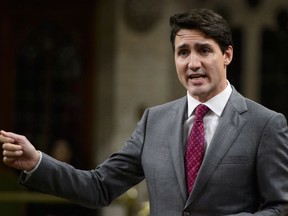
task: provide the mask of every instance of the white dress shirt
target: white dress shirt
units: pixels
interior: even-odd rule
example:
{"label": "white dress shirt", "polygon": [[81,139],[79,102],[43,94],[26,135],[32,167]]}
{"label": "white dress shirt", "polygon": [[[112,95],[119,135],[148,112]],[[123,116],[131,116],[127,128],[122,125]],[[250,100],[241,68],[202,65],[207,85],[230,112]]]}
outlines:
{"label": "white dress shirt", "polygon": [[[206,150],[207,150],[210,144],[218,124],[219,120],[220,117],[225,107],[232,92],[232,88],[228,80],[227,81],[228,85],[227,86],[223,91],[209,100],[201,104],[205,104],[210,110],[204,117],[203,122],[204,122],[205,144]],[[185,121],[184,126],[184,137],[186,141],[188,137],[193,124],[194,119],[195,115],[194,112],[195,108],[202,102],[200,102],[189,95],[188,91],[187,93],[188,103],[188,119]]]}

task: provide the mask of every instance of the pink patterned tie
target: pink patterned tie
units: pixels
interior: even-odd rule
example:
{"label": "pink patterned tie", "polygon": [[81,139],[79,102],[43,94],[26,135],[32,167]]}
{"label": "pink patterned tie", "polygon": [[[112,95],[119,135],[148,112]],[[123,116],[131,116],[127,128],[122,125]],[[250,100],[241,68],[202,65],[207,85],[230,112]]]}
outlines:
{"label": "pink patterned tie", "polygon": [[186,176],[187,188],[189,195],[192,190],[194,184],[199,170],[204,156],[204,128],[203,119],[209,110],[209,109],[206,105],[202,104],[201,104],[196,107],[196,109],[195,116],[193,126],[189,135],[186,148],[185,160],[186,172]]}

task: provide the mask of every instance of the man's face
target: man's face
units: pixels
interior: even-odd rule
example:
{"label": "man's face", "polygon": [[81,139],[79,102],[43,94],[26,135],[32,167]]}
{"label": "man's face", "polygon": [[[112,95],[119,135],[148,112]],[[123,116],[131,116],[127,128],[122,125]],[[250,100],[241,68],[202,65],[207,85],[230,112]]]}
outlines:
{"label": "man's face", "polygon": [[204,102],[210,99],[224,90],[227,85],[226,76],[227,65],[231,62],[233,54],[233,49],[230,45],[223,55],[218,44],[212,39],[207,37],[205,34],[198,30],[180,29],[175,38],[175,51],[174,56],[177,73],[179,79],[182,84],[187,90],[192,97],[202,102]]}

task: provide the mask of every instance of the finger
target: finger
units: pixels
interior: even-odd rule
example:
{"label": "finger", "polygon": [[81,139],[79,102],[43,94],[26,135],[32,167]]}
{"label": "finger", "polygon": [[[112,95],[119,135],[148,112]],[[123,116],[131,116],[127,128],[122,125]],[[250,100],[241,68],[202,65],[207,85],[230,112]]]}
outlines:
{"label": "finger", "polygon": [[5,164],[9,164],[8,165],[13,163],[16,159],[15,158],[11,158],[3,157],[3,161]]}
{"label": "finger", "polygon": [[13,143],[14,141],[14,139],[7,137],[3,137],[5,136],[0,135],[0,143]]}
{"label": "finger", "polygon": [[2,146],[3,149],[9,151],[17,151],[22,150],[22,146],[17,144],[8,143],[4,143]]}
{"label": "finger", "polygon": [[19,157],[23,155],[23,151],[19,150],[21,151],[10,151],[4,150],[3,152],[3,156],[9,158],[15,158]]}
{"label": "finger", "polygon": [[21,135],[10,132],[7,132],[3,130],[0,131],[1,135],[3,135],[5,137],[9,138],[13,140],[14,140],[14,142],[16,141],[23,140],[25,137]]}

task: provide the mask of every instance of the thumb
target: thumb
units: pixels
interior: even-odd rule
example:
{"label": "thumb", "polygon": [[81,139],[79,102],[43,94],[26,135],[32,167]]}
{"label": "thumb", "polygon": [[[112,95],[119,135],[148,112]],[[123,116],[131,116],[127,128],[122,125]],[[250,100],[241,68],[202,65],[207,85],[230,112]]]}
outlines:
{"label": "thumb", "polygon": [[21,141],[21,137],[24,137],[22,136],[11,132],[7,132],[3,130],[0,131],[0,136],[1,134],[3,138],[4,137],[9,140],[9,142],[13,143],[20,139]]}
{"label": "thumb", "polygon": [[5,131],[1,130],[0,133],[0,143],[14,143],[15,141],[16,140],[11,137],[7,136],[7,133]]}

